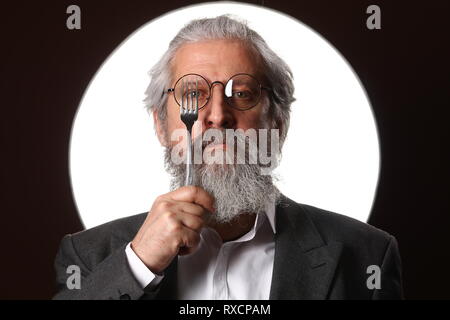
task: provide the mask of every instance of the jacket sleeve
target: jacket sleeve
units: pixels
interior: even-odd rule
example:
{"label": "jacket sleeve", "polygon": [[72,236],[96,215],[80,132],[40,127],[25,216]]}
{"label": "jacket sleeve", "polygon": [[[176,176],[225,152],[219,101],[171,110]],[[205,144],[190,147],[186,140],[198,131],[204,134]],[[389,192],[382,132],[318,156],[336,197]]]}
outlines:
{"label": "jacket sleeve", "polygon": [[[153,299],[157,292],[146,292],[135,279],[130,270],[126,256],[125,250],[126,244],[120,247],[95,266],[88,266],[81,259],[75,248],[72,235],[66,235],[61,242],[59,250],[55,259],[56,280],[58,293],[52,298],[58,300],[106,300],[110,299],[115,300],[133,300],[142,298],[145,294],[145,299]],[[69,289],[67,282],[72,273],[67,273],[68,267],[72,265],[78,266],[80,271],[80,285],[79,289]]]}
{"label": "jacket sleeve", "polygon": [[402,269],[401,260],[396,239],[392,235],[388,244],[382,261],[381,268],[381,285],[380,289],[375,289],[372,296],[372,300],[389,300],[404,299],[402,283]]}

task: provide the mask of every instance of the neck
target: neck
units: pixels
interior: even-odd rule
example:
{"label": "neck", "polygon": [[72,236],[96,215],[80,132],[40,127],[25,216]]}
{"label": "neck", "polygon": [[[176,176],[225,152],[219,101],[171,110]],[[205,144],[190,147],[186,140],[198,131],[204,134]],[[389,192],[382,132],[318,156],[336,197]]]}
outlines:
{"label": "neck", "polygon": [[215,230],[220,236],[224,242],[235,240],[239,238],[251,230],[254,225],[256,217],[256,214],[241,214],[230,222],[228,223],[215,223],[213,222],[208,225]]}

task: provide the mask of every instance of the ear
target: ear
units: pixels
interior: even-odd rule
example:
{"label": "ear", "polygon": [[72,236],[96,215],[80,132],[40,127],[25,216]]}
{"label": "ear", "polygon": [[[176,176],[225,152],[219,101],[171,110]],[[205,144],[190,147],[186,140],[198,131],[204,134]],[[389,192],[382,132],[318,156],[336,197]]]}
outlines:
{"label": "ear", "polygon": [[165,130],[164,125],[160,119],[159,118],[156,110],[152,112],[153,116],[154,124],[156,131],[157,136],[159,141],[162,146],[167,146],[166,138],[166,134]]}

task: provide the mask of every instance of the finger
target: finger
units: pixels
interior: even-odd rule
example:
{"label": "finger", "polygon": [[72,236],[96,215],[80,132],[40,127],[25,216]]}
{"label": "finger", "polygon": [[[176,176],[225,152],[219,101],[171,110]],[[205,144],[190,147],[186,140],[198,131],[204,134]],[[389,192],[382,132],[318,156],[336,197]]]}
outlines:
{"label": "finger", "polygon": [[181,233],[180,235],[181,239],[181,244],[180,242],[178,254],[183,255],[191,253],[196,250],[200,241],[200,234],[190,229],[185,227]]}
{"label": "finger", "polygon": [[194,186],[184,186],[174,191],[167,193],[165,196],[172,200],[188,202],[197,204],[210,211],[211,212],[215,212],[214,205],[214,198],[202,188]]}
{"label": "finger", "polygon": [[205,210],[202,206],[195,204],[187,202],[177,202],[176,209],[179,212],[197,216],[202,216],[209,211]]}
{"label": "finger", "polygon": [[189,214],[178,213],[177,216],[180,222],[186,227],[194,231],[199,232],[200,232],[203,227],[205,223],[203,219],[197,216]]}

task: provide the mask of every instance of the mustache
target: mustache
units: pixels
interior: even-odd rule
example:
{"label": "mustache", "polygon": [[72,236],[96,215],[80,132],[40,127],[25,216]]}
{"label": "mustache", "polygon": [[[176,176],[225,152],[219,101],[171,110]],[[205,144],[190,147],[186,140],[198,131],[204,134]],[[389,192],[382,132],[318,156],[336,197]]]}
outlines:
{"label": "mustache", "polygon": [[[251,142],[246,139],[244,134],[234,133],[233,141],[227,140],[227,136],[226,129],[218,129],[214,128],[212,129],[208,129],[206,130],[196,137],[195,137],[193,142],[195,146],[196,145],[200,144],[203,152],[208,146],[211,146],[223,144],[227,144],[227,145],[231,142],[233,142],[235,146],[240,147],[240,143],[248,144]],[[205,140],[205,136],[210,138]]]}
{"label": "mustache", "polygon": [[[217,128],[210,128],[204,131],[199,130],[197,135],[191,137],[193,145],[192,152],[193,160],[193,164],[205,165],[220,164],[234,165],[245,164],[257,164],[265,174],[269,174],[278,165],[279,151],[279,138],[278,129],[269,129],[261,128],[257,129],[251,128],[244,131],[243,129]],[[187,163],[187,152],[186,131],[182,129],[177,129],[171,133],[171,141],[176,142],[167,146],[170,152],[170,160],[178,165]],[[223,148],[215,148],[214,145],[223,145]]]}
{"label": "mustache", "polygon": [[[226,133],[225,129],[207,129],[195,138],[193,142],[195,146],[196,145],[201,144],[203,152],[208,146],[210,146],[222,144],[226,144]],[[205,140],[204,137],[210,135],[211,135],[211,139],[209,139]],[[212,134],[210,133],[214,132],[217,134]]]}

